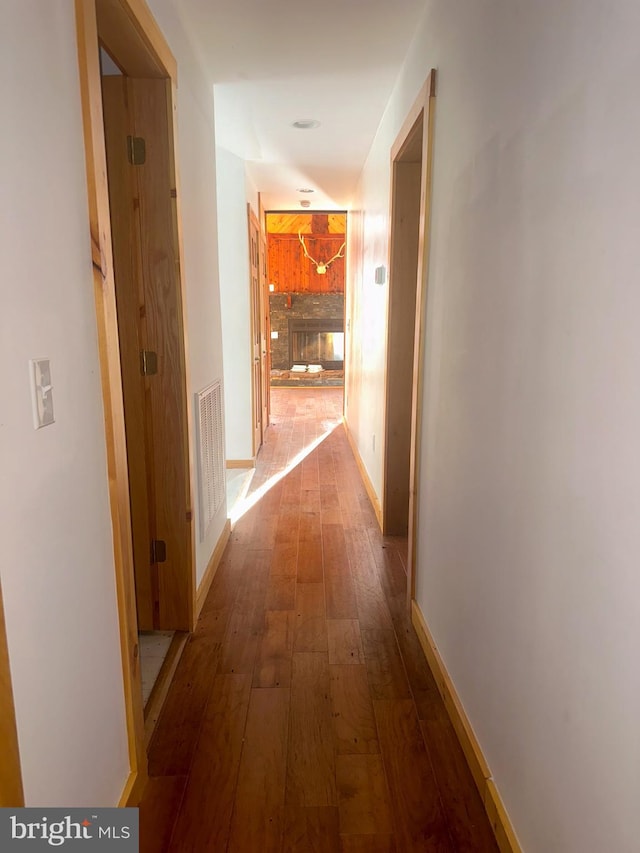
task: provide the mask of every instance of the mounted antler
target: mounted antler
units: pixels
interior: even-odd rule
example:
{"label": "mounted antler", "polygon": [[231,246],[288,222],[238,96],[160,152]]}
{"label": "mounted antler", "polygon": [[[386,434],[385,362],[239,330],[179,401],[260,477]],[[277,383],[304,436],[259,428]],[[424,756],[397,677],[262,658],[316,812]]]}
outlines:
{"label": "mounted antler", "polygon": [[337,259],[344,257],[343,251],[346,246],[346,242],[343,242],[338,252],[331,259],[324,263],[319,263],[309,255],[306,246],[301,230],[299,230],[298,235],[305,255],[316,267],[316,272],[321,275],[326,274],[327,269],[330,264]]}

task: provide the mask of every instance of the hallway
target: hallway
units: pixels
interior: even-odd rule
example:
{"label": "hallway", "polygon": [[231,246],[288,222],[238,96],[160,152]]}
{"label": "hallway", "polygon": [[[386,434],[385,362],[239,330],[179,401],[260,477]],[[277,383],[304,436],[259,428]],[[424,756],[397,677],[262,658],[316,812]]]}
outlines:
{"label": "hallway", "polygon": [[[268,430],[250,494],[259,499],[237,522],[194,633],[186,647],[149,751],[150,780],[140,810],[142,851],[356,851],[379,853],[383,851],[490,851],[497,850],[483,807],[405,609],[405,540],[382,537],[341,423],[342,389],[276,389],[272,391],[273,426]],[[280,480],[278,472],[321,436],[326,436]]]}

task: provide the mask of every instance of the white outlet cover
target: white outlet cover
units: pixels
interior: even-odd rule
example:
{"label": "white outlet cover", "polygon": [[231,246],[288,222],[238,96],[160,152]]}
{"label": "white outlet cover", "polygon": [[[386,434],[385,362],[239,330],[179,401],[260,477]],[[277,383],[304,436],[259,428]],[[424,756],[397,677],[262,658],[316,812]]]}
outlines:
{"label": "white outlet cover", "polygon": [[274,340],[279,338],[279,332],[277,331],[272,331],[271,334],[271,339],[275,339]]}
{"label": "white outlet cover", "polygon": [[29,363],[33,419],[33,425],[36,430],[55,422],[53,406],[53,389],[51,377],[50,359],[31,359]]}

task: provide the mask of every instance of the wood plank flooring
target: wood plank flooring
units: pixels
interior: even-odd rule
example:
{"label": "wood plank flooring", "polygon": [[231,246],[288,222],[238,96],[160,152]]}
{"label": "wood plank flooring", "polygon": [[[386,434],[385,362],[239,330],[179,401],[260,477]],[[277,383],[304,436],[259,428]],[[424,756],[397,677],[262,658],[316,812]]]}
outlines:
{"label": "wood plank flooring", "polygon": [[[140,810],[142,852],[247,853],[403,853],[433,851],[486,853],[497,850],[485,813],[405,608],[406,540],[382,537],[341,424],[342,389],[277,389],[272,389],[272,418],[251,489],[260,500],[237,522],[197,626],[185,649],[149,751],[150,780]],[[323,439],[303,459],[301,454],[327,432]]]}

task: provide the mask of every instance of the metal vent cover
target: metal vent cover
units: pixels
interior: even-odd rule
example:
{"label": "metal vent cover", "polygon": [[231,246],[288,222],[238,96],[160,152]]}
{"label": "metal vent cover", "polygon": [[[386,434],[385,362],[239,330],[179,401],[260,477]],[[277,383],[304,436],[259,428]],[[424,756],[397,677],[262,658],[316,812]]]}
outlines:
{"label": "metal vent cover", "polygon": [[226,488],[221,385],[219,379],[196,394],[198,455],[199,513],[200,541],[205,539],[212,521],[223,502]]}

